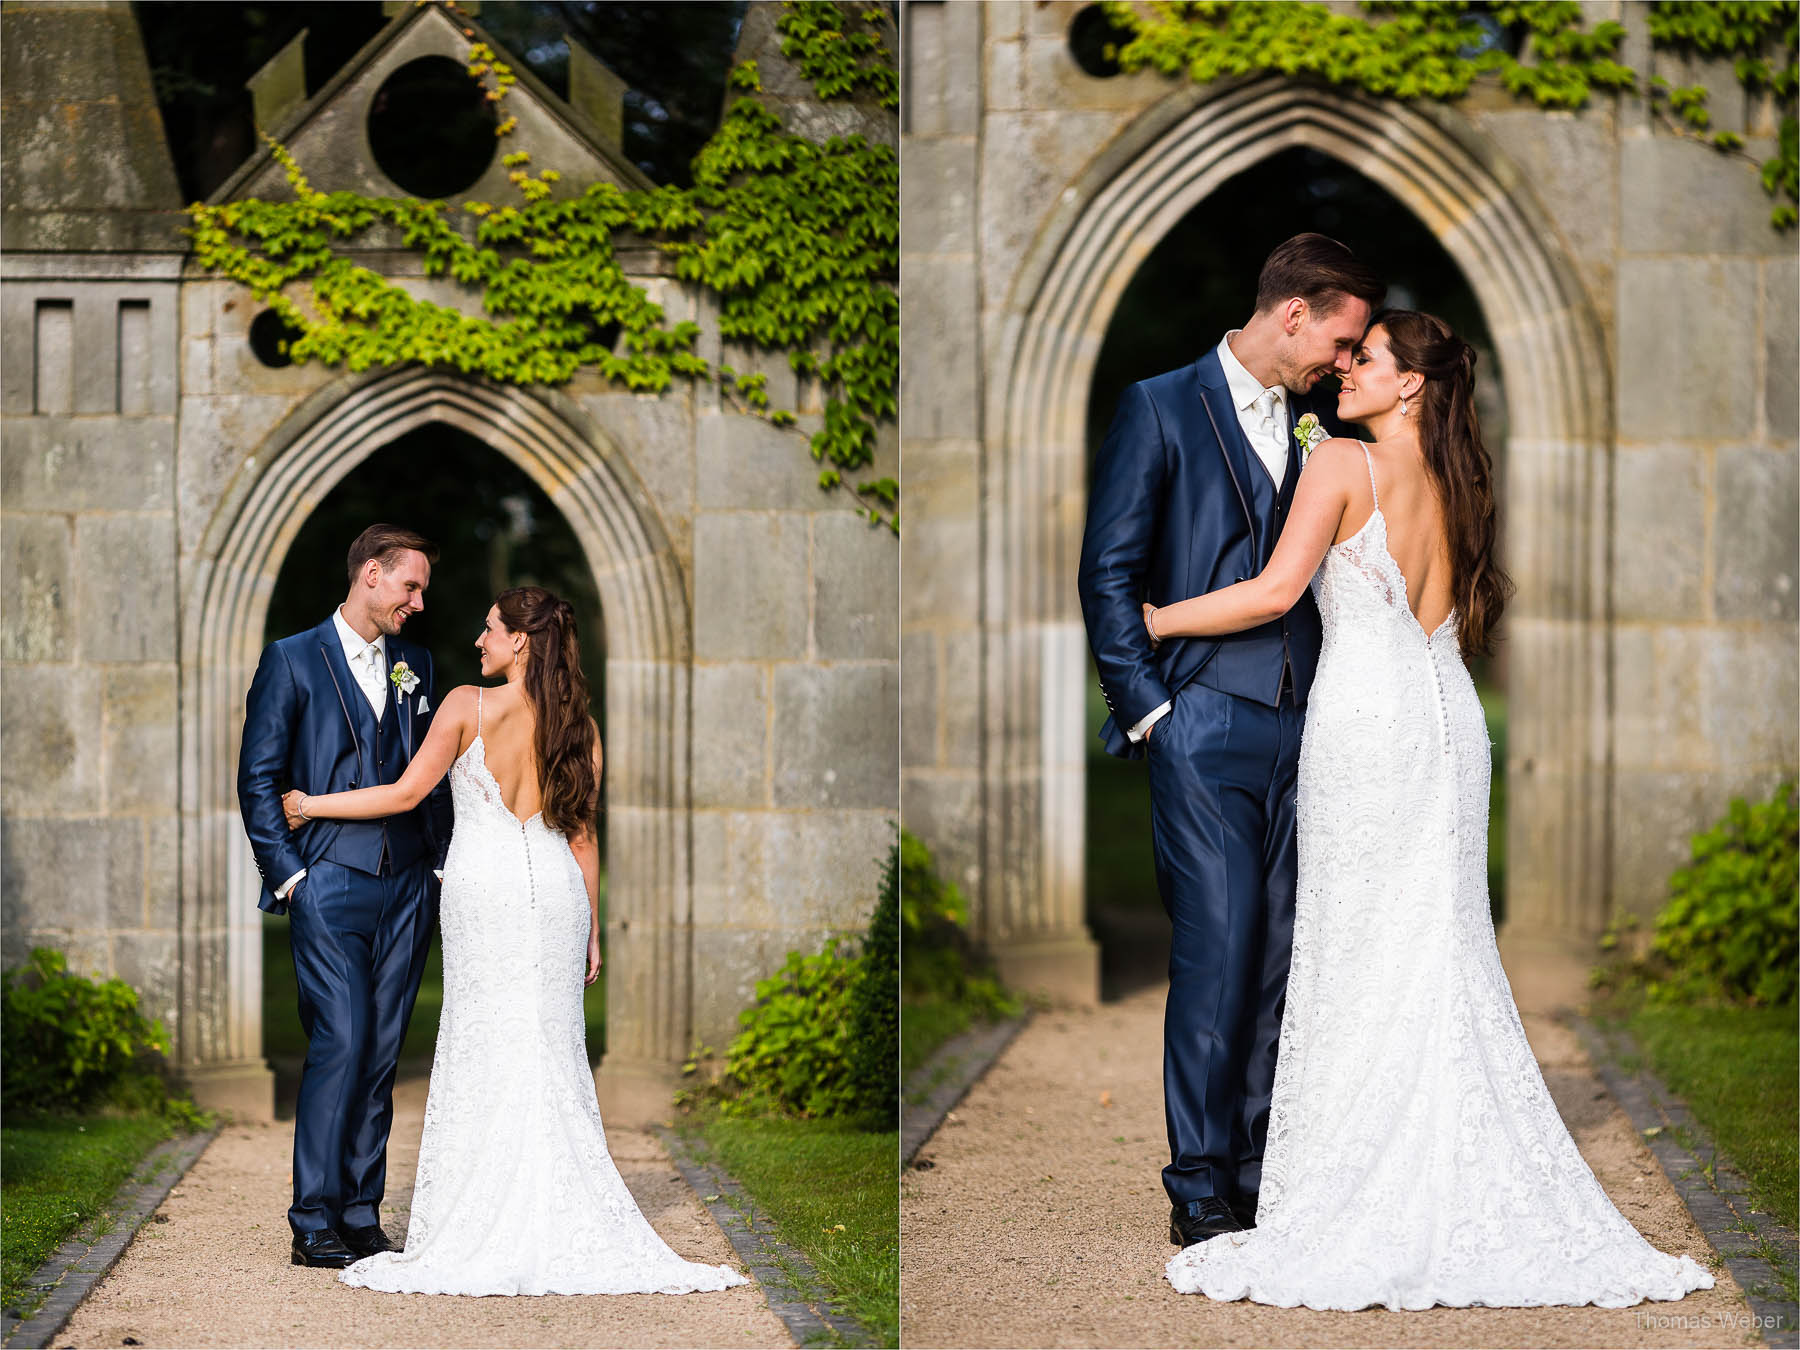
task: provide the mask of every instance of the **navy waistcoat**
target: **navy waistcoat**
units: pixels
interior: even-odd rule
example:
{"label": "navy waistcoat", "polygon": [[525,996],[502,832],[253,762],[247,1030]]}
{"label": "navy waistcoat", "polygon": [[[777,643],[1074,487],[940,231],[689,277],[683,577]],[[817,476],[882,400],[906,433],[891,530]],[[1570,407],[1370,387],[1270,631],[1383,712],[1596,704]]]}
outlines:
{"label": "navy waistcoat", "polygon": [[[384,855],[393,870],[405,868],[427,851],[427,843],[417,812],[375,820],[345,821],[321,856],[343,866],[378,875]],[[401,778],[409,758],[400,730],[402,719],[395,706],[392,683],[388,683],[382,719],[378,725],[370,705],[357,685],[343,691],[353,721],[358,752],[357,787],[390,784]]]}

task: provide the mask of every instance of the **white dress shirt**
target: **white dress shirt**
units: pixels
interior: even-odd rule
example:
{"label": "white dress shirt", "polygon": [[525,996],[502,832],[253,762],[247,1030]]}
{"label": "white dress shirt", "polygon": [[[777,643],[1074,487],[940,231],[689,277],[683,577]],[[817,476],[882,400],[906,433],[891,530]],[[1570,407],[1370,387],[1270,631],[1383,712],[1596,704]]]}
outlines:
{"label": "white dress shirt", "polygon": [[[1284,481],[1288,457],[1287,439],[1289,434],[1287,391],[1281,384],[1266,387],[1242,365],[1231,349],[1230,342],[1241,330],[1231,330],[1216,348],[1238,421],[1252,449],[1279,491]],[[1166,700],[1127,731],[1128,740],[1141,742],[1150,727],[1167,713],[1172,705]]]}
{"label": "white dress shirt", "polygon": [[[386,702],[387,665],[384,634],[379,634],[372,643],[365,640],[344,620],[341,605],[333,614],[333,622],[353,678],[368,701],[379,725]],[[278,899],[285,899],[294,887],[307,873],[303,867],[274,892]]]}
{"label": "white dress shirt", "polygon": [[1222,340],[1217,349],[1231,397],[1247,439],[1279,491],[1284,482],[1288,456],[1288,415],[1287,390],[1281,384],[1266,387],[1242,365],[1231,349],[1230,341],[1240,330],[1233,330]]}
{"label": "white dress shirt", "polygon": [[366,641],[344,620],[341,606],[333,613],[333,622],[351,672],[368,701],[379,725],[386,702],[387,663],[384,634],[378,634],[373,642]]}

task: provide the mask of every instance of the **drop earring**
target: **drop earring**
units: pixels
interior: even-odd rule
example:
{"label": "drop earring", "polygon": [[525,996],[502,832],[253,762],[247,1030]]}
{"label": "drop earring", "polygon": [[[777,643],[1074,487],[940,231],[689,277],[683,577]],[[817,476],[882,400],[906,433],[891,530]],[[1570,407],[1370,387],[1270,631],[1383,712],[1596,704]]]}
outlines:
{"label": "drop earring", "polygon": [[1402,397],[1400,401],[1399,409],[1403,418],[1409,415],[1409,410],[1407,398]]}

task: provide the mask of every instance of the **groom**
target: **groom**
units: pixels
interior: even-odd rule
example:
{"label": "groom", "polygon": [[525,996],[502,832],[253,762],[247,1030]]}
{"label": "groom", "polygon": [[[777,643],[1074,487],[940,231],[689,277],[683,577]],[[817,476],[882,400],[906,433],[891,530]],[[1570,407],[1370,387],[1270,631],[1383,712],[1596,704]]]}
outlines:
{"label": "groom", "polygon": [[396,782],[427,732],[433,691],[430,655],[397,637],[407,618],[420,611],[438,549],[415,531],[379,523],[359,534],[348,553],[349,591],[343,604],[319,626],[266,647],[249,691],[238,781],[239,806],[263,885],[260,909],[289,916],[300,1016],[309,1044],[296,1106],[291,1225],[293,1264],[340,1268],[392,1245],[379,1222],[396,1063],[424,969],[436,908],[436,879],[450,836],[448,788],[442,783],[420,807],[405,815],[367,821],[318,821],[289,833],[281,797],[292,786],[317,794]]}
{"label": "groom", "polygon": [[1191,365],[1127,388],[1095,464],[1078,582],[1087,632],[1111,716],[1100,732],[1110,754],[1149,760],[1154,854],[1159,890],[1173,926],[1164,1051],[1165,1112],[1172,1159],[1162,1176],[1172,1203],[1170,1240],[1183,1246],[1254,1225],[1291,945],[1296,885],[1295,782],[1305,703],[1321,646],[1320,620],[1310,592],[1284,618],[1226,638],[1173,638],[1152,649],[1140,604],[1166,604],[1253,577],[1269,562],[1302,470],[1294,423],[1311,410],[1336,434],[1330,400],[1306,397],[1322,376],[1345,371],[1385,283],[1343,245],[1314,233],[1281,243],[1262,266],[1254,315]]}

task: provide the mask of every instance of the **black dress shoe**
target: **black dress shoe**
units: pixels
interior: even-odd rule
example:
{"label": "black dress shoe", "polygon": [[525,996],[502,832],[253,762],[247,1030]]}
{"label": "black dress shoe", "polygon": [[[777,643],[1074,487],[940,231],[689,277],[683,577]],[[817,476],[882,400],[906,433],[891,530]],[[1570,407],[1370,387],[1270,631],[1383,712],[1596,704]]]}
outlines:
{"label": "black dress shoe", "polygon": [[292,1245],[292,1264],[311,1267],[346,1268],[358,1259],[358,1254],[348,1247],[336,1230],[328,1228],[295,1235]]}
{"label": "black dress shoe", "polygon": [[354,1252],[359,1259],[381,1252],[398,1250],[378,1223],[366,1226],[344,1227],[339,1230],[344,1243]]}
{"label": "black dress shoe", "polygon": [[1223,1234],[1243,1231],[1243,1227],[1225,1202],[1213,1196],[1171,1208],[1170,1240],[1173,1244],[1185,1248]]}
{"label": "black dress shoe", "polygon": [[1232,1202],[1230,1206],[1232,1213],[1244,1230],[1255,1229],[1258,1201],[1258,1196],[1248,1196]]}

